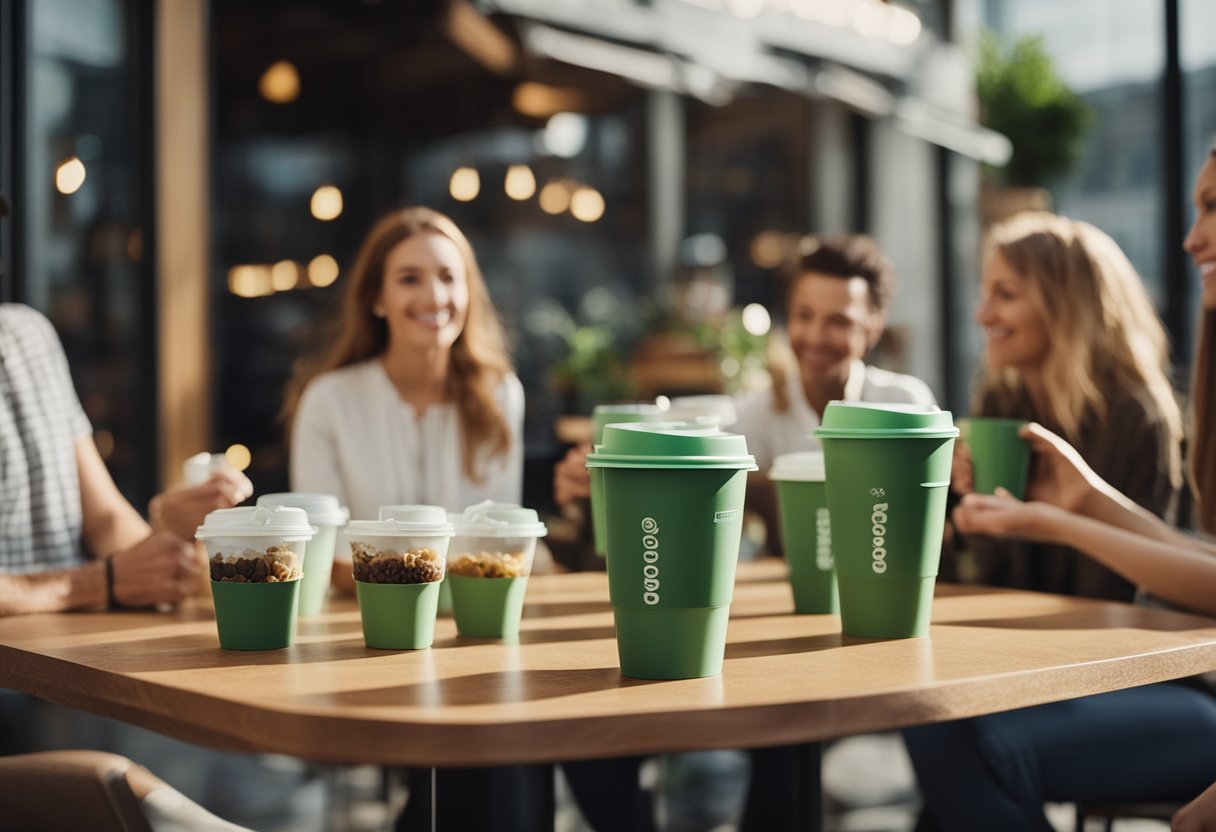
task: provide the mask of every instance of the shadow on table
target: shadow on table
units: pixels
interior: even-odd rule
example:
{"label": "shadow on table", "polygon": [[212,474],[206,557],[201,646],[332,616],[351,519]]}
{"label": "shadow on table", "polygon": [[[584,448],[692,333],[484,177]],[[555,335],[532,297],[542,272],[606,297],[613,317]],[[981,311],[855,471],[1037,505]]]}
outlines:
{"label": "shadow on table", "polygon": [[449,707],[505,704],[567,697],[585,693],[642,686],[656,683],[624,677],[616,667],[556,670],[525,670],[472,674],[411,684],[332,693],[291,697],[292,705],[321,705],[345,708],[374,707]]}
{"label": "shadow on table", "polygon": [[934,622],[934,627],[973,627],[1020,630],[1097,630],[1104,631],[1126,629],[1143,631],[1178,632],[1193,630],[1211,630],[1216,624],[1210,620],[1194,616],[1180,617],[1175,613],[1167,618],[1152,614],[1151,610],[1129,606],[1125,609],[1113,609],[1096,620],[1090,614],[1083,617],[1077,612],[1067,612],[1005,618],[950,620]]}
{"label": "shadow on table", "polygon": [[839,648],[848,643],[839,632],[812,636],[736,642],[727,643],[725,656],[727,660],[802,653],[810,653]]}
{"label": "shadow on table", "polygon": [[524,609],[524,618],[547,618],[571,615],[598,614],[611,611],[611,603],[606,599],[601,602],[585,602],[535,601],[529,599]]}
{"label": "shadow on table", "polygon": [[269,666],[364,659],[373,654],[364,646],[362,635],[342,640],[295,644],[291,648],[272,650],[226,650],[220,648],[215,634],[194,633],[132,642],[123,641],[57,649],[51,655],[89,667],[94,665],[99,654],[106,656],[101,668],[107,671],[127,673],[223,668],[245,666]]}

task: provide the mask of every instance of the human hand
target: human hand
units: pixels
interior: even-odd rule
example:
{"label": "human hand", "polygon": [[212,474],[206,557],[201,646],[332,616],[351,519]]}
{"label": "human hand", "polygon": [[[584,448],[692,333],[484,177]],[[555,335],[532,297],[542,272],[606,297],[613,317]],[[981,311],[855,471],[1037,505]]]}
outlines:
{"label": "human hand", "polygon": [[253,486],[249,479],[239,472],[228,469],[213,473],[209,480],[198,486],[175,488],[155,496],[149,503],[149,516],[154,530],[170,532],[183,540],[193,540],[197,527],[201,525],[206,514],[213,510],[232,507],[249,498],[253,492]]}
{"label": "human hand", "polygon": [[956,440],[954,444],[951,465],[950,489],[959,495],[965,495],[974,491],[974,481],[972,460],[969,447],[962,440]]}
{"label": "human hand", "polygon": [[591,449],[589,445],[584,444],[571,448],[564,457],[554,468],[554,498],[558,506],[565,506],[577,499],[590,497],[590,473],[585,466],[586,458]]}
{"label": "human hand", "polygon": [[198,581],[201,565],[192,542],[188,542],[171,533],[162,531],[153,533],[134,546],[112,556],[114,601],[126,607],[143,607],[161,603],[177,603],[189,594]]}
{"label": "human hand", "polygon": [[1064,510],[1051,504],[1040,502],[1023,502],[1015,498],[1005,488],[997,488],[995,495],[968,494],[952,512],[952,521],[961,534],[977,534],[1000,538],[1014,538],[1045,542],[1054,542],[1053,521],[1068,513]]}
{"label": "human hand", "polygon": [[1076,449],[1060,437],[1035,422],[1020,428],[1019,435],[1030,443],[1032,458],[1026,494],[1028,500],[1046,502],[1071,512],[1080,512],[1087,498],[1103,486],[1104,482],[1087,464]]}
{"label": "human hand", "polygon": [[1201,794],[1174,814],[1171,823],[1171,832],[1216,832],[1216,783],[1214,783]]}

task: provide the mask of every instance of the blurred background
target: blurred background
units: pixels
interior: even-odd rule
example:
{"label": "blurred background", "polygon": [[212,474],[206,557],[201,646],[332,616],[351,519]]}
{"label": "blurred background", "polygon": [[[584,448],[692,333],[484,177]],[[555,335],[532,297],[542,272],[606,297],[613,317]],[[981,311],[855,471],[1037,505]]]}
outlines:
{"label": "blurred background", "polygon": [[554,424],[601,401],[684,393],[731,392],[763,382],[766,351],[782,326],[776,278],[781,261],[807,232],[861,231],[874,235],[895,261],[901,285],[878,363],[925,378],[946,406],[964,413],[981,334],[971,321],[983,224],[1024,207],[1046,207],[1093,222],[1112,234],[1139,267],[1170,330],[1183,381],[1199,285],[1179,247],[1190,219],[1188,190],[1216,127],[1216,5],[1207,0],[266,0],[0,0],[0,185],[14,212],[0,227],[0,300],[28,303],[49,315],[62,335],[98,444],[123,492],[137,505],[180,478],[182,460],[199,451],[224,451],[264,491],[286,490],[286,449],[278,412],[293,363],[322,342],[356,249],[375,217],[401,204],[425,203],[451,215],[473,241],[527,390],[525,503],[550,506],[551,466],[564,450]]}

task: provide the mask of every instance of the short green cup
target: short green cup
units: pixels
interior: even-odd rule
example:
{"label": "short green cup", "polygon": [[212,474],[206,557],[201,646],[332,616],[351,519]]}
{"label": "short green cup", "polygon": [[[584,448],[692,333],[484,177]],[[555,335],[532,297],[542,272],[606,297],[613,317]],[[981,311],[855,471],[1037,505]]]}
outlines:
{"label": "short green cup", "polygon": [[776,487],[781,536],[795,603],[795,612],[799,614],[835,614],[839,612],[839,597],[832,548],[830,514],[827,503],[823,455],[821,450],[780,455],[768,474]]}
{"label": "short green cup", "polygon": [[324,611],[330,588],[337,530],[349,520],[349,511],[341,506],[337,497],[329,494],[306,492],[282,492],[260,495],[256,505],[263,507],[292,507],[304,510],[317,532],[308,543],[302,569],[302,579],[298,611],[300,616],[312,616]]}
{"label": "short green cup", "polygon": [[445,585],[450,585],[453,613],[459,633],[463,636],[482,638],[510,638],[519,633],[527,586],[538,539],[547,534],[547,528],[535,510],[511,504],[487,501],[467,507],[460,515],[450,515],[454,530]]}
{"label": "short green cup", "polygon": [[972,459],[974,490],[978,493],[992,494],[1001,486],[1019,499],[1025,499],[1025,495],[1031,456],[1029,443],[1019,436],[1019,430],[1026,424],[1025,420],[978,417],[973,417],[967,421],[965,440]]}
{"label": "short green cup", "polygon": [[440,582],[413,584],[385,584],[356,581],[356,590],[360,611],[365,642],[369,648],[392,650],[408,650],[425,649],[432,646],[440,591]]}
{"label": "short green cup", "polygon": [[240,583],[212,581],[211,586],[220,646],[225,649],[240,650],[266,650],[287,648],[293,645],[301,580],[272,583]]}
{"label": "short green cup", "polygon": [[831,402],[815,435],[822,442],[825,458],[827,493],[844,634],[866,638],[903,638],[927,634],[939,561],[954,439],[958,433],[948,412],[914,406]]}
{"label": "short green cup", "polygon": [[601,451],[588,457],[588,467],[603,470],[606,508],[609,582],[621,671],[628,676],[647,679],[678,679],[711,676],[721,672],[740,540],[747,471],[756,469],[742,436],[723,433],[718,428],[686,423],[613,424],[606,428]]}
{"label": "short green cup", "polygon": [[215,510],[207,514],[195,537],[206,545],[218,636],[221,648],[241,650],[263,650],[287,648],[293,643],[301,586],[300,576],[307,544],[315,534],[304,509],[284,506],[250,506]]}
{"label": "short green cup", "polygon": [[428,649],[432,644],[442,584],[446,573],[446,560],[453,529],[443,507],[429,505],[381,506],[378,521],[353,521],[347,525],[344,533],[352,551],[352,567],[365,642],[369,648],[392,650]]}
{"label": "short green cup", "polygon": [[528,580],[527,576],[511,578],[484,578],[449,575],[445,582],[451,585],[454,618],[460,635],[475,638],[514,638],[519,633]]}
{"label": "short green cup", "polygon": [[[656,421],[664,416],[666,408],[654,403],[640,403],[638,404],[611,404],[597,405],[593,410],[592,418],[593,426],[593,450],[598,452],[602,439],[605,426],[609,424]],[[604,513],[603,479],[598,470],[594,469],[590,470],[590,501],[591,505],[593,540],[596,554],[603,558],[607,553],[606,531],[606,520]]]}

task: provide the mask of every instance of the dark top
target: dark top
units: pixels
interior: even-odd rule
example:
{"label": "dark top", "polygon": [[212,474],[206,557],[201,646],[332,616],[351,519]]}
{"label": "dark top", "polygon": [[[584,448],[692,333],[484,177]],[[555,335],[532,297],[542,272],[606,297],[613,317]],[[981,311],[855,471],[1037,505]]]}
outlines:
{"label": "dark top", "polygon": [[[1171,444],[1167,422],[1149,397],[1125,392],[1109,397],[1106,417],[1100,422],[1094,417],[1084,422],[1076,448],[1095,472],[1129,498],[1160,517],[1171,519],[1179,490],[1170,478]],[[1106,567],[1072,549],[1060,546],[971,537],[956,541],[953,549],[969,551],[972,557],[970,570],[953,563],[946,570],[948,577],[970,579],[984,584],[1130,602],[1135,594],[1136,587]],[[976,415],[1036,420],[1059,434],[1059,428],[1036,416],[1028,398],[1012,406],[999,407],[992,401],[984,401]]]}

